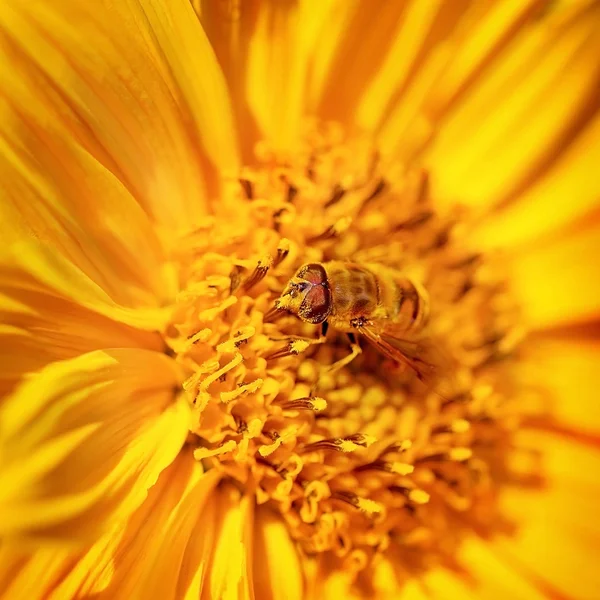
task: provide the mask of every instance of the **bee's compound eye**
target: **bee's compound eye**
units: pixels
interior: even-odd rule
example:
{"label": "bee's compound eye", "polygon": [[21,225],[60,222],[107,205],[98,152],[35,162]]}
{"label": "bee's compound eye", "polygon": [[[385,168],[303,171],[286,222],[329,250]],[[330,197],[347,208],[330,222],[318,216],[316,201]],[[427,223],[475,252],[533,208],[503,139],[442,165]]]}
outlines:
{"label": "bee's compound eye", "polygon": [[315,324],[321,323],[326,320],[331,310],[331,295],[328,288],[321,286],[314,286],[306,295],[300,307],[298,314],[305,321]]}
{"label": "bee's compound eye", "polygon": [[313,285],[321,285],[327,283],[327,274],[324,268],[321,264],[316,263],[312,263],[304,266],[297,272],[297,277],[303,279],[307,281]]}

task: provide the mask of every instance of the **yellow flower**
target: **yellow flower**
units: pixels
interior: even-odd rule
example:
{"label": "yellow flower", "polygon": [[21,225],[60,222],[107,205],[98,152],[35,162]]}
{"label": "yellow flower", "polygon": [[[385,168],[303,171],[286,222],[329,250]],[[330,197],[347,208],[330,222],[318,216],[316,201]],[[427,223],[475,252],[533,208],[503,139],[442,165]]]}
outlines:
{"label": "yellow flower", "polygon": [[[340,598],[595,598],[600,582],[593,558],[600,542],[597,514],[600,413],[597,403],[600,223],[598,219],[600,144],[599,98],[600,4],[590,1],[425,2],[274,0],[261,2],[162,0],[37,1],[5,0],[0,7],[1,128],[0,379],[0,595],[7,598]],[[349,363],[350,343],[333,327],[321,343],[318,328],[284,312],[276,302],[299,265],[335,260],[388,264],[423,289],[409,300],[417,315],[430,303],[428,333],[437,376],[423,385],[413,371],[396,365],[358,335],[362,353]]]}

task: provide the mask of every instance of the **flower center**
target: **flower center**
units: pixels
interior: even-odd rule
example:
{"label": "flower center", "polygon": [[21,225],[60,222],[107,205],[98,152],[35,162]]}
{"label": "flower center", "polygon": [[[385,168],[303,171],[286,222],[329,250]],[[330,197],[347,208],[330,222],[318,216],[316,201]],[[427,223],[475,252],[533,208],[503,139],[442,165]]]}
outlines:
{"label": "flower center", "polygon": [[[379,553],[400,553],[419,569],[435,560],[451,562],[456,545],[467,530],[489,532],[499,527],[497,499],[499,489],[513,478],[513,433],[520,423],[520,392],[510,373],[520,336],[517,316],[496,265],[465,245],[467,222],[464,214],[439,214],[430,198],[425,171],[383,165],[370,144],[362,139],[346,139],[338,126],[314,127],[295,156],[282,160],[264,146],[257,148],[258,166],[245,170],[213,218],[185,241],[192,257],[184,269],[185,289],[180,295],[167,342],[189,376],[183,385],[195,412],[189,440],[206,469],[218,469],[245,492],[280,512],[292,536],[307,553],[327,553],[343,567],[358,572],[368,567]],[[343,367],[332,371],[331,365],[351,352],[347,334],[330,327],[326,342],[317,344],[321,328],[272,307],[292,276],[305,263],[327,263],[332,260],[384,264],[419,283],[429,296],[430,312],[426,334],[453,368],[444,375],[452,392],[423,384],[410,371],[394,368],[387,357],[357,334],[363,352]]]}

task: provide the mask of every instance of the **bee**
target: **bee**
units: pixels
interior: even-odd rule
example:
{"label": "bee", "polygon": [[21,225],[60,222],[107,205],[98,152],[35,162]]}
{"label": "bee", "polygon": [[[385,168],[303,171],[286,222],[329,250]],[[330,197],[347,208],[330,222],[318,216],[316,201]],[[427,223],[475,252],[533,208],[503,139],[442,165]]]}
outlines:
{"label": "bee", "polygon": [[329,326],[340,332],[347,333],[351,344],[351,354],[332,365],[332,369],[336,370],[352,361],[361,351],[354,334],[362,335],[383,355],[404,369],[411,372],[426,385],[433,386],[439,378],[441,362],[434,346],[424,334],[429,315],[429,300],[427,292],[422,286],[400,271],[381,264],[343,261],[332,261],[321,263],[311,263],[301,266],[289,281],[275,305],[276,310],[292,313],[304,322],[322,325],[321,337],[313,343],[323,343]]}

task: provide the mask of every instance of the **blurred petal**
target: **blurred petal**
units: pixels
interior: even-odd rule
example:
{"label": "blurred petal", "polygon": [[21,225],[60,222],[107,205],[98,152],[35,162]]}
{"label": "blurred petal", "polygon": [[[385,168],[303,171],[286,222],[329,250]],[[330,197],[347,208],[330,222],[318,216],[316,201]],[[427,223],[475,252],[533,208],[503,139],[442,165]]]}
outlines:
{"label": "blurred petal", "polygon": [[220,489],[215,501],[217,505],[216,527],[218,532],[213,547],[213,551],[209,567],[209,573],[201,596],[202,600],[211,600],[217,598],[224,600],[246,600],[254,598],[252,575],[252,545],[253,507],[254,499],[247,495],[240,497],[240,492],[235,488],[230,486]]}
{"label": "blurred petal", "polygon": [[33,600],[39,600],[48,598],[51,591],[64,574],[69,570],[76,559],[71,552],[50,547],[33,550],[27,550],[4,543],[0,549],[0,597]]}
{"label": "blurred petal", "polygon": [[[417,72],[424,68],[423,62],[430,64],[424,57],[438,52],[442,42],[455,31],[467,11],[468,3],[463,2],[445,3],[440,0],[433,0],[429,2],[419,2],[415,1],[408,3],[395,32],[380,68],[374,71],[372,80],[363,93],[356,113],[356,120],[359,126],[369,131],[377,131],[386,114],[390,102],[416,104],[409,91],[417,76]],[[432,55],[428,60],[435,59]]]}
{"label": "blurred petal", "polygon": [[276,0],[237,2],[214,2],[210,1],[193,2],[225,74],[231,91],[246,159],[251,163],[254,159],[254,144],[265,137],[276,150],[285,152],[296,148],[304,114],[307,89],[306,82],[311,58],[309,54],[324,23],[324,17],[332,4],[330,0],[316,3],[304,0]]}
{"label": "blurred petal", "polygon": [[523,436],[523,443],[541,453],[548,486],[542,491],[516,488],[507,493],[505,499],[505,509],[520,526],[515,537],[498,539],[493,549],[501,559],[536,583],[540,589],[556,590],[555,596],[585,600],[594,600],[600,587],[600,574],[593,559],[600,546],[600,524],[597,519],[598,475],[600,468],[600,452],[547,434],[530,433]]}
{"label": "blurred petal", "polygon": [[524,322],[534,329],[541,329],[560,324],[581,322],[592,319],[600,314],[600,283],[596,258],[600,252],[600,222],[596,218],[576,230],[566,233],[561,237],[539,245],[527,252],[519,252],[509,258],[511,287],[522,306]]}
{"label": "blurred petal", "polygon": [[302,37],[301,17],[299,13],[298,4],[292,0],[282,0],[278,2],[267,1],[256,4],[256,19],[249,46],[245,92],[249,106],[262,134],[279,150],[289,150],[297,142],[298,138],[303,107],[303,92],[306,69],[306,59]]}
{"label": "blurred petal", "polygon": [[2,435],[0,508],[2,535],[17,539],[51,539],[66,543],[81,542],[104,532],[116,523],[124,521],[144,500],[148,488],[154,484],[159,474],[177,455],[185,439],[189,423],[189,406],[184,399],[173,401],[174,388],[179,382],[179,374],[174,362],[163,354],[134,349],[92,352],[71,360],[52,364],[20,386],[2,405],[0,420]]}
{"label": "blurred petal", "polygon": [[[155,306],[159,300],[173,296],[161,266],[164,257],[155,232],[147,216],[119,180],[84,150],[49,127],[45,127],[34,120],[22,121],[15,106],[0,103],[4,140],[0,142],[0,169],[2,192],[0,207],[0,225],[5,246],[8,250],[25,242],[29,249],[43,255],[45,245],[52,248],[85,274],[116,302],[128,307]],[[26,258],[22,262],[25,270],[33,271]],[[48,117],[42,114],[35,116],[43,122]],[[35,245],[31,238],[39,241]]]}
{"label": "blurred petal", "polygon": [[[127,0],[126,4],[133,14],[138,14],[146,20],[165,58],[170,71],[183,95],[183,99],[189,108],[192,120],[195,125],[194,133],[198,136],[203,149],[220,175],[237,171],[239,166],[237,139],[226,82],[209,41],[199,24],[190,2],[186,0],[170,0],[166,2],[158,0]],[[180,118],[180,123],[185,128],[185,120]],[[138,4],[142,12],[137,12]]]}
{"label": "blurred petal", "polygon": [[[124,527],[117,527],[98,541],[88,550],[82,553],[35,550],[29,552],[8,546],[4,547],[0,567],[0,593],[18,598],[35,597],[28,594],[31,578],[38,583],[33,587],[39,596],[56,599],[90,597],[109,598],[132,598],[145,589],[151,598],[162,586],[168,593],[160,598],[182,597],[197,570],[203,571],[213,537],[215,503],[211,501],[211,494],[220,475],[214,471],[204,474],[201,465],[193,459],[190,452],[182,452],[161,474],[142,505],[133,513]],[[161,582],[160,577],[165,577],[167,581]]]}
{"label": "blurred petal", "polygon": [[596,116],[585,131],[567,148],[547,175],[530,188],[516,201],[503,210],[490,213],[477,229],[472,237],[473,243],[481,249],[504,248],[515,248],[519,245],[538,243],[541,237],[548,236],[582,218],[600,206],[600,179],[594,175],[594,170],[600,162],[600,116]]}
{"label": "blurred petal", "polygon": [[[322,117],[360,126],[372,130],[376,129],[391,99],[402,92],[407,80],[421,67],[420,58],[451,33],[464,13],[469,3],[464,1],[449,3],[432,2],[424,3],[414,2],[410,3],[377,1],[373,2],[341,2],[333,3],[314,47],[315,66],[310,85],[311,98],[317,111]],[[352,75],[348,76],[349,67]]]}
{"label": "blurred petal", "polygon": [[[62,297],[112,319],[132,326],[154,331],[163,329],[169,315],[169,308],[156,305],[157,299],[147,295],[144,297],[155,306],[131,307],[116,302],[106,291],[66,257],[54,245],[43,243],[38,240],[26,238],[0,250],[0,290],[14,290],[17,296],[31,291],[42,297],[46,295]],[[121,287],[128,289],[126,281],[121,281]]]}
{"label": "blurred petal", "polygon": [[515,39],[472,89],[447,116],[426,158],[432,173],[432,196],[443,202],[460,202],[487,207],[508,202],[547,172],[561,154],[584,129],[597,111],[600,76],[600,65],[597,59],[600,51],[600,40],[596,34],[600,23],[600,8],[597,3],[577,2],[558,6],[523,35]]}
{"label": "blurred petal", "polygon": [[281,517],[263,507],[258,507],[255,524],[254,557],[254,589],[256,597],[265,600],[300,600],[304,597],[302,576],[300,568],[298,552]]}
{"label": "blurred petal", "polygon": [[[33,115],[53,126],[61,137],[71,136],[120,179],[152,217],[168,227],[186,228],[197,222],[205,209],[204,188],[205,172],[202,167],[208,157],[223,168],[236,165],[235,137],[230,117],[224,83],[213,54],[187,0],[175,0],[159,10],[153,0],[120,2],[105,0],[91,4],[68,0],[52,3],[38,2],[25,4],[11,0],[0,9],[0,34],[7,59],[3,61],[3,82],[9,99],[18,105],[26,121]],[[194,74],[198,65],[202,67],[202,78]]]}
{"label": "blurred petal", "polygon": [[598,400],[598,391],[600,387],[600,340],[560,337],[554,334],[543,334],[534,336],[527,348],[527,353],[523,358],[527,376],[527,385],[537,382],[546,390],[551,402],[551,414],[557,425],[579,434],[600,434],[600,404]]}

